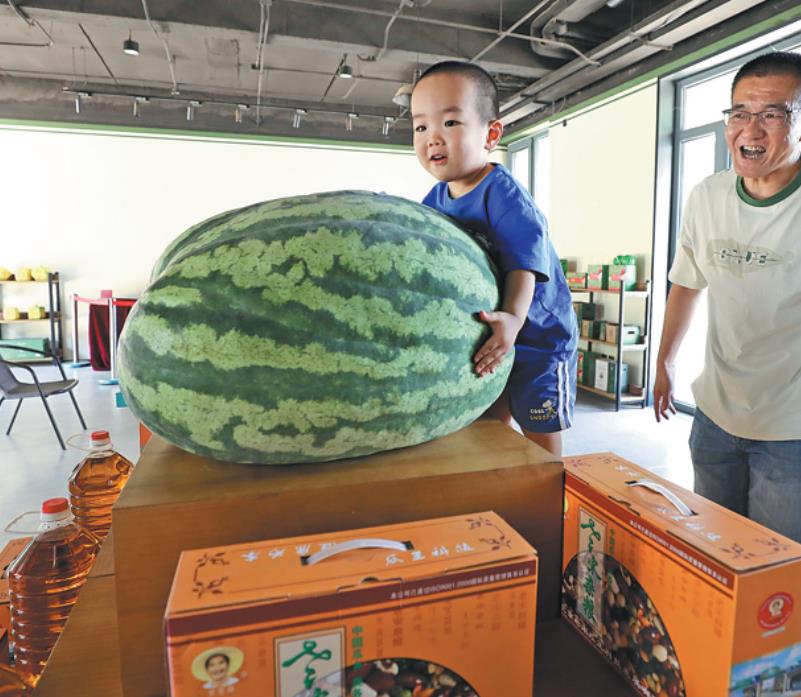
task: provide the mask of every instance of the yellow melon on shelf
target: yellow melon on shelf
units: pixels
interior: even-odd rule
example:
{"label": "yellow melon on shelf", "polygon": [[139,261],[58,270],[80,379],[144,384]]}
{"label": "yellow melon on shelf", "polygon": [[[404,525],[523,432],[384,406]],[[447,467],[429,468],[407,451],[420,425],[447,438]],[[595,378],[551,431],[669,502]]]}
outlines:
{"label": "yellow melon on shelf", "polygon": [[31,269],[27,267],[21,267],[16,270],[15,275],[15,281],[31,281],[32,279]]}

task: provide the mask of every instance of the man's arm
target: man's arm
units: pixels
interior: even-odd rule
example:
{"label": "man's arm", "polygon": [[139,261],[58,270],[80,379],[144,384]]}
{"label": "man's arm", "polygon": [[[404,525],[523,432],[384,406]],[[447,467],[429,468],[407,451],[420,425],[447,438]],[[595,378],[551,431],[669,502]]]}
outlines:
{"label": "man's arm", "polygon": [[479,318],[490,326],[492,334],[477,352],[474,359],[476,373],[480,376],[486,373],[492,373],[514,344],[515,340],[527,317],[534,293],[535,285],[535,275],[532,271],[518,269],[508,272],[505,277],[502,309],[495,312],[480,311]]}
{"label": "man's arm", "polygon": [[667,303],[661,340],[656,366],[656,377],[654,385],[654,409],[657,422],[662,418],[669,419],[668,412],[677,413],[673,401],[673,386],[675,367],[675,359],[683,339],[688,329],[702,291],[675,284],[671,288]]}

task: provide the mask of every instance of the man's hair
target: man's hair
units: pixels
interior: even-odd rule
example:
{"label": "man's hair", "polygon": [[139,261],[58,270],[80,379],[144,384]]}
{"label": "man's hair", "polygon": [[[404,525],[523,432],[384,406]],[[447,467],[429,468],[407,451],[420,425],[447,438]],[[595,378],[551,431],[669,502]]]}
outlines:
{"label": "man's hair", "polygon": [[443,61],[433,65],[423,72],[416,84],[427,77],[438,74],[447,74],[460,75],[466,77],[474,84],[478,98],[478,111],[481,118],[487,122],[497,119],[499,114],[498,93],[497,87],[491,75],[485,70],[479,66],[471,63],[460,61]]}
{"label": "man's hair", "polygon": [[737,84],[746,77],[762,77],[780,75],[789,75],[794,76],[798,84],[799,89],[801,89],[801,55],[791,52],[776,51],[761,55],[744,64],[737,72],[732,84],[732,95]]}

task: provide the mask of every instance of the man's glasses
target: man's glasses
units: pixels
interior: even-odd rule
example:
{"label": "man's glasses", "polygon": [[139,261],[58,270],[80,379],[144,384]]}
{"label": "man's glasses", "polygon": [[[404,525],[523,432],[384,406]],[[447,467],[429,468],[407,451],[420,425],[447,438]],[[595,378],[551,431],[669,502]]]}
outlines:
{"label": "man's glasses", "polygon": [[784,128],[789,122],[792,114],[800,109],[771,109],[758,112],[751,112],[739,109],[727,109],[722,111],[724,124],[728,127],[737,128],[746,127],[751,121],[753,117],[756,117],[760,125],[767,130]]}

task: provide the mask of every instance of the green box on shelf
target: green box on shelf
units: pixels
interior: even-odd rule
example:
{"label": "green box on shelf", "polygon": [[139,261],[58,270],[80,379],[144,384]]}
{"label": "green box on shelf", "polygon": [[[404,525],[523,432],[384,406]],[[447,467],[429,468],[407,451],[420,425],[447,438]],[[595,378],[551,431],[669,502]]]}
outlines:
{"label": "green box on shelf", "polygon": [[626,264],[628,265],[616,265],[614,264],[609,267],[608,282],[608,290],[620,291],[621,287],[625,290],[632,290],[636,288],[637,274],[636,269],[636,265]]}
{"label": "green box on shelf", "polygon": [[609,265],[603,264],[597,264],[593,265],[588,265],[588,277],[587,288],[591,290],[604,290],[608,289],[609,277]]}
{"label": "green box on shelf", "polygon": [[11,348],[4,348],[7,346],[19,346],[34,349],[48,353],[49,351],[50,341],[46,338],[19,338],[17,339],[7,339],[0,341],[0,358],[9,361],[22,361],[41,360],[43,356],[31,352],[18,350]]}
{"label": "green box on shelf", "polygon": [[[607,392],[612,393],[616,392],[617,374],[617,365],[616,361],[608,359],[598,359],[595,363],[593,386],[597,389]],[[628,388],[628,364],[622,362],[621,367],[621,392],[625,392]]]}
{"label": "green box on shelf", "polygon": [[569,288],[574,289],[587,289],[587,272],[575,272],[571,271],[566,273],[566,278]]}
{"label": "green box on shelf", "polygon": [[596,362],[604,357],[599,354],[591,351],[584,351],[584,364],[582,385],[593,386],[595,379],[595,372]]}
{"label": "green box on shelf", "polygon": [[603,313],[603,305],[597,303],[585,302],[578,303],[574,303],[574,307],[578,306],[577,311],[578,316],[583,320],[585,319],[594,320],[600,319]]}
{"label": "green box on shelf", "polygon": [[597,325],[596,334],[597,334],[596,338],[601,341],[606,341],[606,327],[609,322],[601,321],[596,321],[594,325]]}
{"label": "green box on shelf", "polygon": [[566,274],[568,273],[568,269],[569,265],[568,260],[563,258],[561,260],[560,258],[560,263],[563,273]]}

